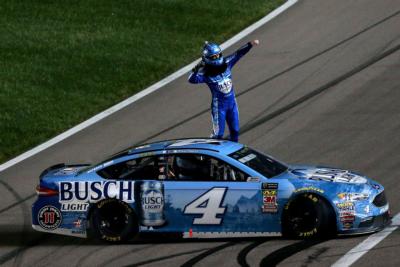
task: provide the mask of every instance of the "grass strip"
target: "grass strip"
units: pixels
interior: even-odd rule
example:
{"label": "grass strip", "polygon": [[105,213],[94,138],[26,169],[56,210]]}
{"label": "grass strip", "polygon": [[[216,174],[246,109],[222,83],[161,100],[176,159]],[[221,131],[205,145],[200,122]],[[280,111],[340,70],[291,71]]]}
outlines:
{"label": "grass strip", "polygon": [[204,40],[222,42],[282,4],[285,0],[234,0],[214,1],[198,0],[194,1],[182,0],[115,0],[111,1],[101,0],[2,0],[0,6],[0,160],[1,163],[51,138],[143,89],[199,57],[200,49]]}

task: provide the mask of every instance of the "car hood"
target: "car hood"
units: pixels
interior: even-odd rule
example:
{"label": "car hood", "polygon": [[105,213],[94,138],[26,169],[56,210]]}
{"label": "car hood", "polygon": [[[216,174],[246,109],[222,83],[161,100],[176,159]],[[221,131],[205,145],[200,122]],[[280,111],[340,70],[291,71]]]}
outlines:
{"label": "car hood", "polygon": [[295,175],[299,178],[303,179],[307,179],[320,181],[324,181],[336,183],[361,184],[366,184],[370,180],[366,177],[351,171],[336,168],[316,166],[294,165],[290,165],[290,172]]}

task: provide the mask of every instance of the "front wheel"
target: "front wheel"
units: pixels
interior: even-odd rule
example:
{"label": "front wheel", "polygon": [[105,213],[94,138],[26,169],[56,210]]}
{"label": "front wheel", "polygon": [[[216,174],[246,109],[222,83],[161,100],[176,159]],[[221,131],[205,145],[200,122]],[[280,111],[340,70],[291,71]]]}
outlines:
{"label": "front wheel", "polygon": [[291,237],[300,238],[325,237],[331,237],[335,232],[336,223],[334,214],[331,207],[327,204],[325,200],[317,195],[313,194],[303,194],[288,202],[284,210],[282,225],[284,235]]}
{"label": "front wheel", "polygon": [[113,199],[107,199],[95,204],[94,210],[90,219],[91,226],[93,230],[94,235],[98,238],[106,241],[116,243],[120,242],[124,242],[133,238],[137,235],[138,231],[138,223],[135,215],[132,209],[124,202]]}

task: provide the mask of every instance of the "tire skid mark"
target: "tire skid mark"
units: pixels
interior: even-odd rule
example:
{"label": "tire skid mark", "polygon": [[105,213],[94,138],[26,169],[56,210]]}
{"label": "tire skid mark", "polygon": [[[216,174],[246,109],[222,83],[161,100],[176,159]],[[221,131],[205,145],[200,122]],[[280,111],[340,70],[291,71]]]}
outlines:
{"label": "tire skid mark", "polygon": [[[24,198],[22,198],[16,202],[0,210],[0,214],[9,210],[32,198],[37,195],[36,194],[35,192],[34,194],[32,194]],[[1,181],[0,179],[0,183],[3,183],[2,179]]]}
{"label": "tire skid mark", "polygon": [[160,257],[153,259],[151,259],[144,261],[128,265],[125,265],[125,267],[130,267],[141,266],[147,264],[161,261],[165,260],[170,259],[181,256],[195,253],[203,251],[207,249],[196,249],[198,250],[193,250],[185,252],[178,253],[166,256]]}
{"label": "tire skid mark", "polygon": [[278,116],[294,108],[312,98],[322,93],[343,81],[347,79],[360,72],[366,68],[381,60],[390,55],[400,50],[400,45],[398,45],[381,54],[373,57],[361,64],[355,67],[351,70],[345,73],[305,95],[283,107],[258,119],[251,123],[249,123],[241,130],[241,134],[245,133]]}
{"label": "tire skid mark", "polygon": [[305,262],[300,266],[304,267],[303,266],[305,267],[314,262],[318,257],[324,253],[329,250],[329,247],[324,247],[317,249],[315,252],[308,256]]}
{"label": "tire skid mark", "polygon": [[217,252],[226,248],[234,245],[238,243],[236,242],[229,242],[210,249],[198,255],[182,264],[181,267],[187,267],[192,266],[197,263],[209,256]]}
{"label": "tire skid mark", "polygon": [[26,242],[26,245],[17,248],[7,253],[0,256],[0,265],[16,257],[21,253],[22,253],[26,250],[37,245],[38,245],[44,241],[49,237],[44,234],[43,234],[39,237]]}
{"label": "tire skid mark", "polygon": [[[296,68],[301,66],[326,53],[354,39],[364,33],[395,17],[400,14],[400,9],[390,15],[370,25],[358,32],[338,42],[315,54],[275,74],[256,84],[249,87],[236,95],[236,98],[246,94],[251,91],[252,91],[260,86],[273,80],[291,71]],[[147,142],[155,138],[188,122],[206,113],[211,109],[207,108],[181,121],[154,134],[138,142],[137,141],[137,145]]]}
{"label": "tire skid mark", "polygon": [[299,252],[307,249],[311,247],[324,242],[328,240],[322,240],[316,239],[314,240],[303,240],[283,247],[269,254],[261,260],[260,265],[262,267],[268,267],[275,266],[291,256]]}
{"label": "tire skid mark", "polygon": [[[120,254],[108,259],[100,264],[99,267],[106,266],[116,260],[124,257],[133,253],[134,253],[150,248],[150,247],[153,248],[156,246],[152,245],[148,245],[143,247],[135,248],[124,253]],[[81,266],[81,264],[77,264],[77,266]]]}
{"label": "tire skid mark", "polygon": [[104,246],[99,248],[97,247],[95,247],[94,250],[93,250],[80,258],[76,263],[75,265],[76,267],[81,266],[83,266],[83,264],[88,258],[97,253],[99,253],[103,250],[105,249],[109,249],[109,247],[108,246]]}
{"label": "tire skid mark", "polygon": [[246,258],[249,253],[256,247],[268,241],[263,240],[265,241],[257,241],[252,243],[244,248],[238,253],[237,257],[237,261],[240,266],[244,267],[248,267],[251,266],[247,263]]}
{"label": "tire skid mark", "polygon": [[[71,243],[65,244],[68,242],[62,242],[67,239],[66,238],[70,239],[71,237],[65,237],[60,240],[63,240],[59,243],[64,244],[64,245],[56,247],[47,253],[42,255],[40,259],[39,259],[34,262],[30,262],[28,263],[32,266],[42,266],[51,265],[52,261],[54,261],[54,259],[60,259],[58,260],[62,259],[56,255],[57,253],[58,252],[62,254],[61,257],[66,255],[70,255],[70,252],[78,248],[86,242],[88,241],[84,239],[72,239]],[[64,249],[64,251],[60,250]]]}
{"label": "tire skid mark", "polygon": [[[28,236],[27,232],[29,231],[30,223],[28,225],[27,221],[28,221],[26,218],[27,214],[30,214],[29,209],[26,204],[27,203],[24,203],[23,199],[19,194],[19,193],[14,190],[9,184],[2,180],[0,180],[0,184],[2,184],[6,189],[8,191],[12,194],[17,201],[18,205],[21,207],[23,222],[22,231],[20,235],[20,239],[22,244],[25,244],[27,241],[27,236]],[[18,266],[22,258],[22,257],[24,250],[18,250],[15,255],[14,266]],[[0,260],[2,260],[1,257]]]}
{"label": "tire skid mark", "polygon": [[[315,69],[310,73],[308,74],[292,87],[292,89],[285,93],[280,97],[272,104],[259,112],[242,127],[242,128],[246,128],[248,124],[250,124],[262,116],[266,113],[272,110],[281,103],[290,95],[291,95],[299,88],[308,80],[313,77],[315,77],[318,73],[322,71],[325,66],[326,66],[334,60],[334,56],[338,54],[336,54],[333,56],[328,58],[322,63],[321,62],[321,66]],[[348,47],[351,43],[346,43],[343,48],[344,48]]]}

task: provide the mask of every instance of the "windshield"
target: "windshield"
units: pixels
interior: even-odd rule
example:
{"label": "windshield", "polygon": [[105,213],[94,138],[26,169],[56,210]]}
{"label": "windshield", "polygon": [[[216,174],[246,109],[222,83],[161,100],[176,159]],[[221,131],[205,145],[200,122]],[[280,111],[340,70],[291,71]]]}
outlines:
{"label": "windshield", "polygon": [[268,178],[276,176],[286,171],[288,168],[287,166],[267,156],[248,147],[245,147],[229,155],[231,157],[235,159],[256,171]]}

